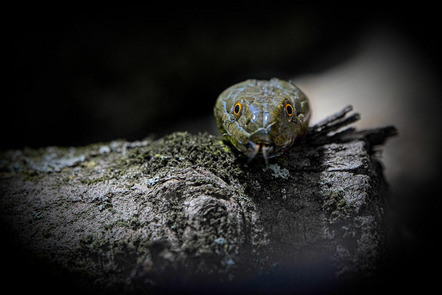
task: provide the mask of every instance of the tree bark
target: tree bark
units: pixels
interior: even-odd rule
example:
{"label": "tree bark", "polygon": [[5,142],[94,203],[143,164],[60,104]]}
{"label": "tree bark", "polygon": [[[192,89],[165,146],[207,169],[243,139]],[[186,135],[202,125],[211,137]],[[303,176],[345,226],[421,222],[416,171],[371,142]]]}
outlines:
{"label": "tree bark", "polygon": [[217,137],[205,134],[174,133],[157,140],[148,139],[134,142],[116,141],[76,148],[53,147],[7,151],[1,154],[1,187],[0,212],[2,228],[8,240],[34,262],[35,269],[45,268],[45,277],[58,278],[76,290],[114,293],[197,290],[208,288],[238,289],[250,291],[327,290],[335,288],[342,279],[365,279],[375,273],[388,244],[385,222],[385,193],[387,187],[374,148],[396,133],[394,127],[358,131],[349,128],[339,133],[338,129],[358,119],[358,114],[348,116],[348,108],[311,128],[310,133],[280,158],[272,159],[267,166],[261,158],[248,161]]}

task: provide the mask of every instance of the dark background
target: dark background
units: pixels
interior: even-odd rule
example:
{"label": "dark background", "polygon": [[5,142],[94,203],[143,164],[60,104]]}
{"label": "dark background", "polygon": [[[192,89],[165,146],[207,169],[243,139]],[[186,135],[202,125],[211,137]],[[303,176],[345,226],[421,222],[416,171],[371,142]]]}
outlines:
{"label": "dark background", "polygon": [[209,9],[149,7],[137,10],[100,8],[56,7],[37,7],[25,10],[17,8],[9,12],[3,44],[6,67],[6,90],[3,95],[1,123],[3,134],[0,148],[37,147],[51,145],[75,146],[121,138],[135,141],[153,133],[160,135],[178,129],[180,121],[206,116],[211,111],[216,98],[221,91],[232,84],[248,78],[290,77],[320,72],[342,61],[356,49],[364,32],[374,24],[382,24],[402,32],[435,67],[440,63],[439,45],[435,33],[436,20],[430,8],[419,11],[412,7],[386,7],[360,4],[353,9],[336,6],[275,5],[251,5]]}
{"label": "dark background", "polygon": [[[160,136],[173,131],[184,130],[213,132],[213,125],[209,118],[215,101],[220,92],[232,84],[250,78],[269,78],[274,76],[287,79],[296,76],[320,73],[346,60],[360,46],[362,35],[376,25],[396,31],[407,40],[421,60],[425,62],[435,79],[439,79],[441,65],[437,8],[431,7],[415,7],[416,3],[390,6],[365,2],[353,7],[334,5],[323,6],[273,3],[199,9],[188,7],[150,7],[127,9],[120,8],[61,6],[15,7],[5,10],[3,43],[4,55],[5,90],[2,95],[0,123],[2,127],[1,149],[29,147],[41,147],[50,145],[75,146],[116,139],[139,140],[149,135]],[[415,176],[411,173],[405,178],[395,179],[394,187],[392,229],[393,249],[390,261],[380,273],[381,281],[387,285],[406,290],[410,287],[428,291],[435,282],[438,264],[432,266],[438,257],[435,245],[439,232],[437,218],[438,191],[436,185],[440,178],[439,172],[411,184],[408,180]],[[423,110],[441,104],[438,96],[417,109],[412,119],[427,122]],[[422,132],[434,132],[435,144],[440,144],[440,127],[429,124]],[[29,274],[38,269],[37,265],[24,273]],[[23,269],[30,269],[23,259]]]}

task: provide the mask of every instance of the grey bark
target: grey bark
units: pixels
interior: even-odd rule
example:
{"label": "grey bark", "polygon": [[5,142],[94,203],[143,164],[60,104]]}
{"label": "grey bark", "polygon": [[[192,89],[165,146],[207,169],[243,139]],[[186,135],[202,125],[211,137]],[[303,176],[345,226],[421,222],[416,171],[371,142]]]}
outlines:
{"label": "grey bark", "polygon": [[310,129],[310,134],[281,157],[270,161],[267,167],[261,158],[249,162],[218,138],[207,134],[174,133],[157,140],[148,139],[135,142],[115,141],[78,148],[49,147],[41,149],[26,149],[3,152],[1,157],[0,208],[1,223],[10,233],[10,239],[34,259],[75,282],[77,289],[121,293],[196,290],[204,288],[230,288],[250,291],[301,290],[328,290],[344,279],[365,279],[375,273],[388,245],[385,221],[385,193],[387,187],[374,148],[397,131],[392,127],[361,131],[350,128],[340,132],[336,130],[360,118],[357,114],[346,116],[352,108],[348,108]]}

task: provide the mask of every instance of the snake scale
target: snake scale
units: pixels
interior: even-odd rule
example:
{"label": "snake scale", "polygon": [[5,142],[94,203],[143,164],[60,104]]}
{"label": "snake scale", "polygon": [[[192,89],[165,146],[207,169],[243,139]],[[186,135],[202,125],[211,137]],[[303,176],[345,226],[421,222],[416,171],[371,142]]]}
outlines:
{"label": "snake scale", "polygon": [[252,79],[233,85],[222,92],[217,99],[214,109],[216,123],[224,139],[229,142],[238,150],[252,159],[260,152],[266,162],[271,158],[280,155],[292,145],[296,139],[303,136],[307,131],[311,113],[309,101],[306,95],[296,86],[290,82],[274,78],[269,80],[256,80]]}

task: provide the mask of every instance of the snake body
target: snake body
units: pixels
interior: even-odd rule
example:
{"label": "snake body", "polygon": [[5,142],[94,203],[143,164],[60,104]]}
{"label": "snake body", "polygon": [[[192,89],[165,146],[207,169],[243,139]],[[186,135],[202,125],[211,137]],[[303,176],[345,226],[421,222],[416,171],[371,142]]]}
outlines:
{"label": "snake body", "polygon": [[307,131],[311,113],[308,97],[293,83],[274,78],[270,80],[249,80],[233,85],[222,92],[215,103],[214,112],[216,123],[224,139],[229,142],[237,149],[251,159],[261,152],[266,162],[268,158],[280,155],[292,145],[296,138],[303,136]]}

